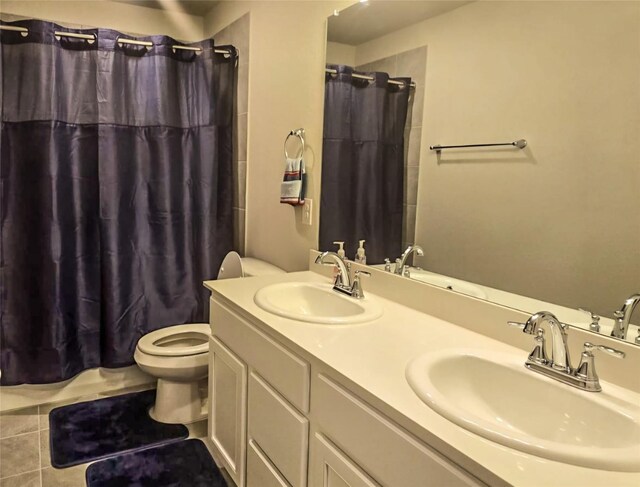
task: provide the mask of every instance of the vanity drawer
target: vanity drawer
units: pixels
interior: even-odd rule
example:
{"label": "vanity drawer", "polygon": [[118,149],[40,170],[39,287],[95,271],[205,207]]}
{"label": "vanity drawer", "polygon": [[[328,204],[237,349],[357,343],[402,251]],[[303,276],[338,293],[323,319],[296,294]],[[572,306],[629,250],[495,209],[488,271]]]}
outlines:
{"label": "vanity drawer", "polygon": [[254,440],[250,440],[247,455],[247,487],[290,487],[288,483],[283,479],[281,475],[262,451],[259,446]]}
{"label": "vanity drawer", "polygon": [[485,485],[434,451],[418,441],[378,412],[328,377],[320,373],[314,383],[314,415],[318,420],[321,431],[326,433],[345,454],[360,466],[365,472],[382,485],[391,486],[411,486],[415,485],[456,487],[461,486],[472,486],[476,487]]}
{"label": "vanity drawer", "polygon": [[247,363],[260,371],[260,375],[300,411],[307,413],[309,409],[310,370],[309,364],[289,351],[244,319],[219,302],[211,298],[211,321],[213,334],[218,337],[231,349]]}
{"label": "vanity drawer", "polygon": [[248,438],[259,444],[263,452],[287,481],[294,487],[305,487],[307,482],[308,440],[309,421],[298,412],[259,376],[253,370],[249,377],[248,422]]}

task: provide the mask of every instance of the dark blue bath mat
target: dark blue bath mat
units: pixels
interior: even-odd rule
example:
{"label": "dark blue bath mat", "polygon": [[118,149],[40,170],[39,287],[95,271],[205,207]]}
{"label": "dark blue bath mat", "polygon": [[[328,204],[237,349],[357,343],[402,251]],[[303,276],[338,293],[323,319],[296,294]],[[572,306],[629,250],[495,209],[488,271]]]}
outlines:
{"label": "dark blue bath mat", "polygon": [[149,446],[160,445],[188,437],[188,430],[184,425],[159,423],[149,416],[148,410],[155,402],[155,391],[151,390],[75,404],[54,409],[50,413],[50,440],[51,462],[54,467],[62,468]]}
{"label": "dark blue bath mat", "polygon": [[192,439],[142,450],[109,458],[90,465],[86,472],[87,487],[221,487],[227,487],[226,482],[206,447],[200,440]]}

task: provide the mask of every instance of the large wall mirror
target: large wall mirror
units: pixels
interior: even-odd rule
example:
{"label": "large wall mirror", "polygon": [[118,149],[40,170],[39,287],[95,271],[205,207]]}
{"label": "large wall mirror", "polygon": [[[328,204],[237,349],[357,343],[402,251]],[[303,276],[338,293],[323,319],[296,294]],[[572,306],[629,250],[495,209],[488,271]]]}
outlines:
{"label": "large wall mirror", "polygon": [[[610,335],[614,314],[630,296],[640,292],[640,20],[640,3],[619,1],[372,1],[355,4],[328,19],[327,87],[336,71],[378,79],[385,72],[391,80],[413,80],[403,131],[402,236],[395,255],[385,255],[393,261],[407,244],[420,244],[425,255],[415,256],[408,276],[532,313],[546,308],[571,324]],[[474,147],[431,150],[429,146],[504,143],[525,139],[527,146]],[[638,327],[630,326],[626,339],[633,342],[638,335]],[[598,323],[577,308],[586,309],[602,317]],[[321,223],[341,216],[321,211]],[[353,191],[351,205],[359,206],[361,192]],[[630,321],[640,324],[640,304]],[[358,242],[347,242],[349,259]],[[380,254],[368,264],[383,264]],[[395,105],[378,98],[380,106]],[[386,221],[388,213],[374,216]],[[323,170],[323,201],[326,196]],[[325,118],[325,146],[328,125]]]}

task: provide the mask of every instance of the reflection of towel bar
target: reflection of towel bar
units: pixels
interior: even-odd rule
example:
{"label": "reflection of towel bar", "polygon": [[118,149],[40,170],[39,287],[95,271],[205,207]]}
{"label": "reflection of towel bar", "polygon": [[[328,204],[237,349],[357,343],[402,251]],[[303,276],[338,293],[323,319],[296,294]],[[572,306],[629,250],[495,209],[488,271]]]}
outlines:
{"label": "reflection of towel bar", "polygon": [[502,143],[476,144],[456,145],[449,145],[445,146],[439,145],[430,146],[430,150],[434,150],[438,152],[443,149],[460,148],[485,147],[504,146],[513,146],[523,150],[527,145],[527,141],[524,139],[520,139],[512,142]]}
{"label": "reflection of towel bar", "polygon": [[297,128],[299,129],[292,130],[287,136],[284,143],[284,153],[286,158],[290,158],[287,152],[286,146],[287,142],[290,137],[294,136],[299,138],[301,143],[301,148],[300,157],[304,154],[305,147],[305,143],[304,136],[305,132],[304,128]]}

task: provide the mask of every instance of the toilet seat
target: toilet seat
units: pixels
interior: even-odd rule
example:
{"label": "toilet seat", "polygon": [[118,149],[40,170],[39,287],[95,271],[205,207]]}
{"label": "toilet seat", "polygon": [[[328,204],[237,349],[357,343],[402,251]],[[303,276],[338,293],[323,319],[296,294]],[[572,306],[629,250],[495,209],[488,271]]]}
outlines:
{"label": "toilet seat", "polygon": [[197,323],[193,324],[175,325],[156,330],[145,335],[139,339],[137,346],[140,351],[147,354],[157,356],[188,356],[208,353],[209,347],[209,338],[211,334],[210,325],[206,323]]}

